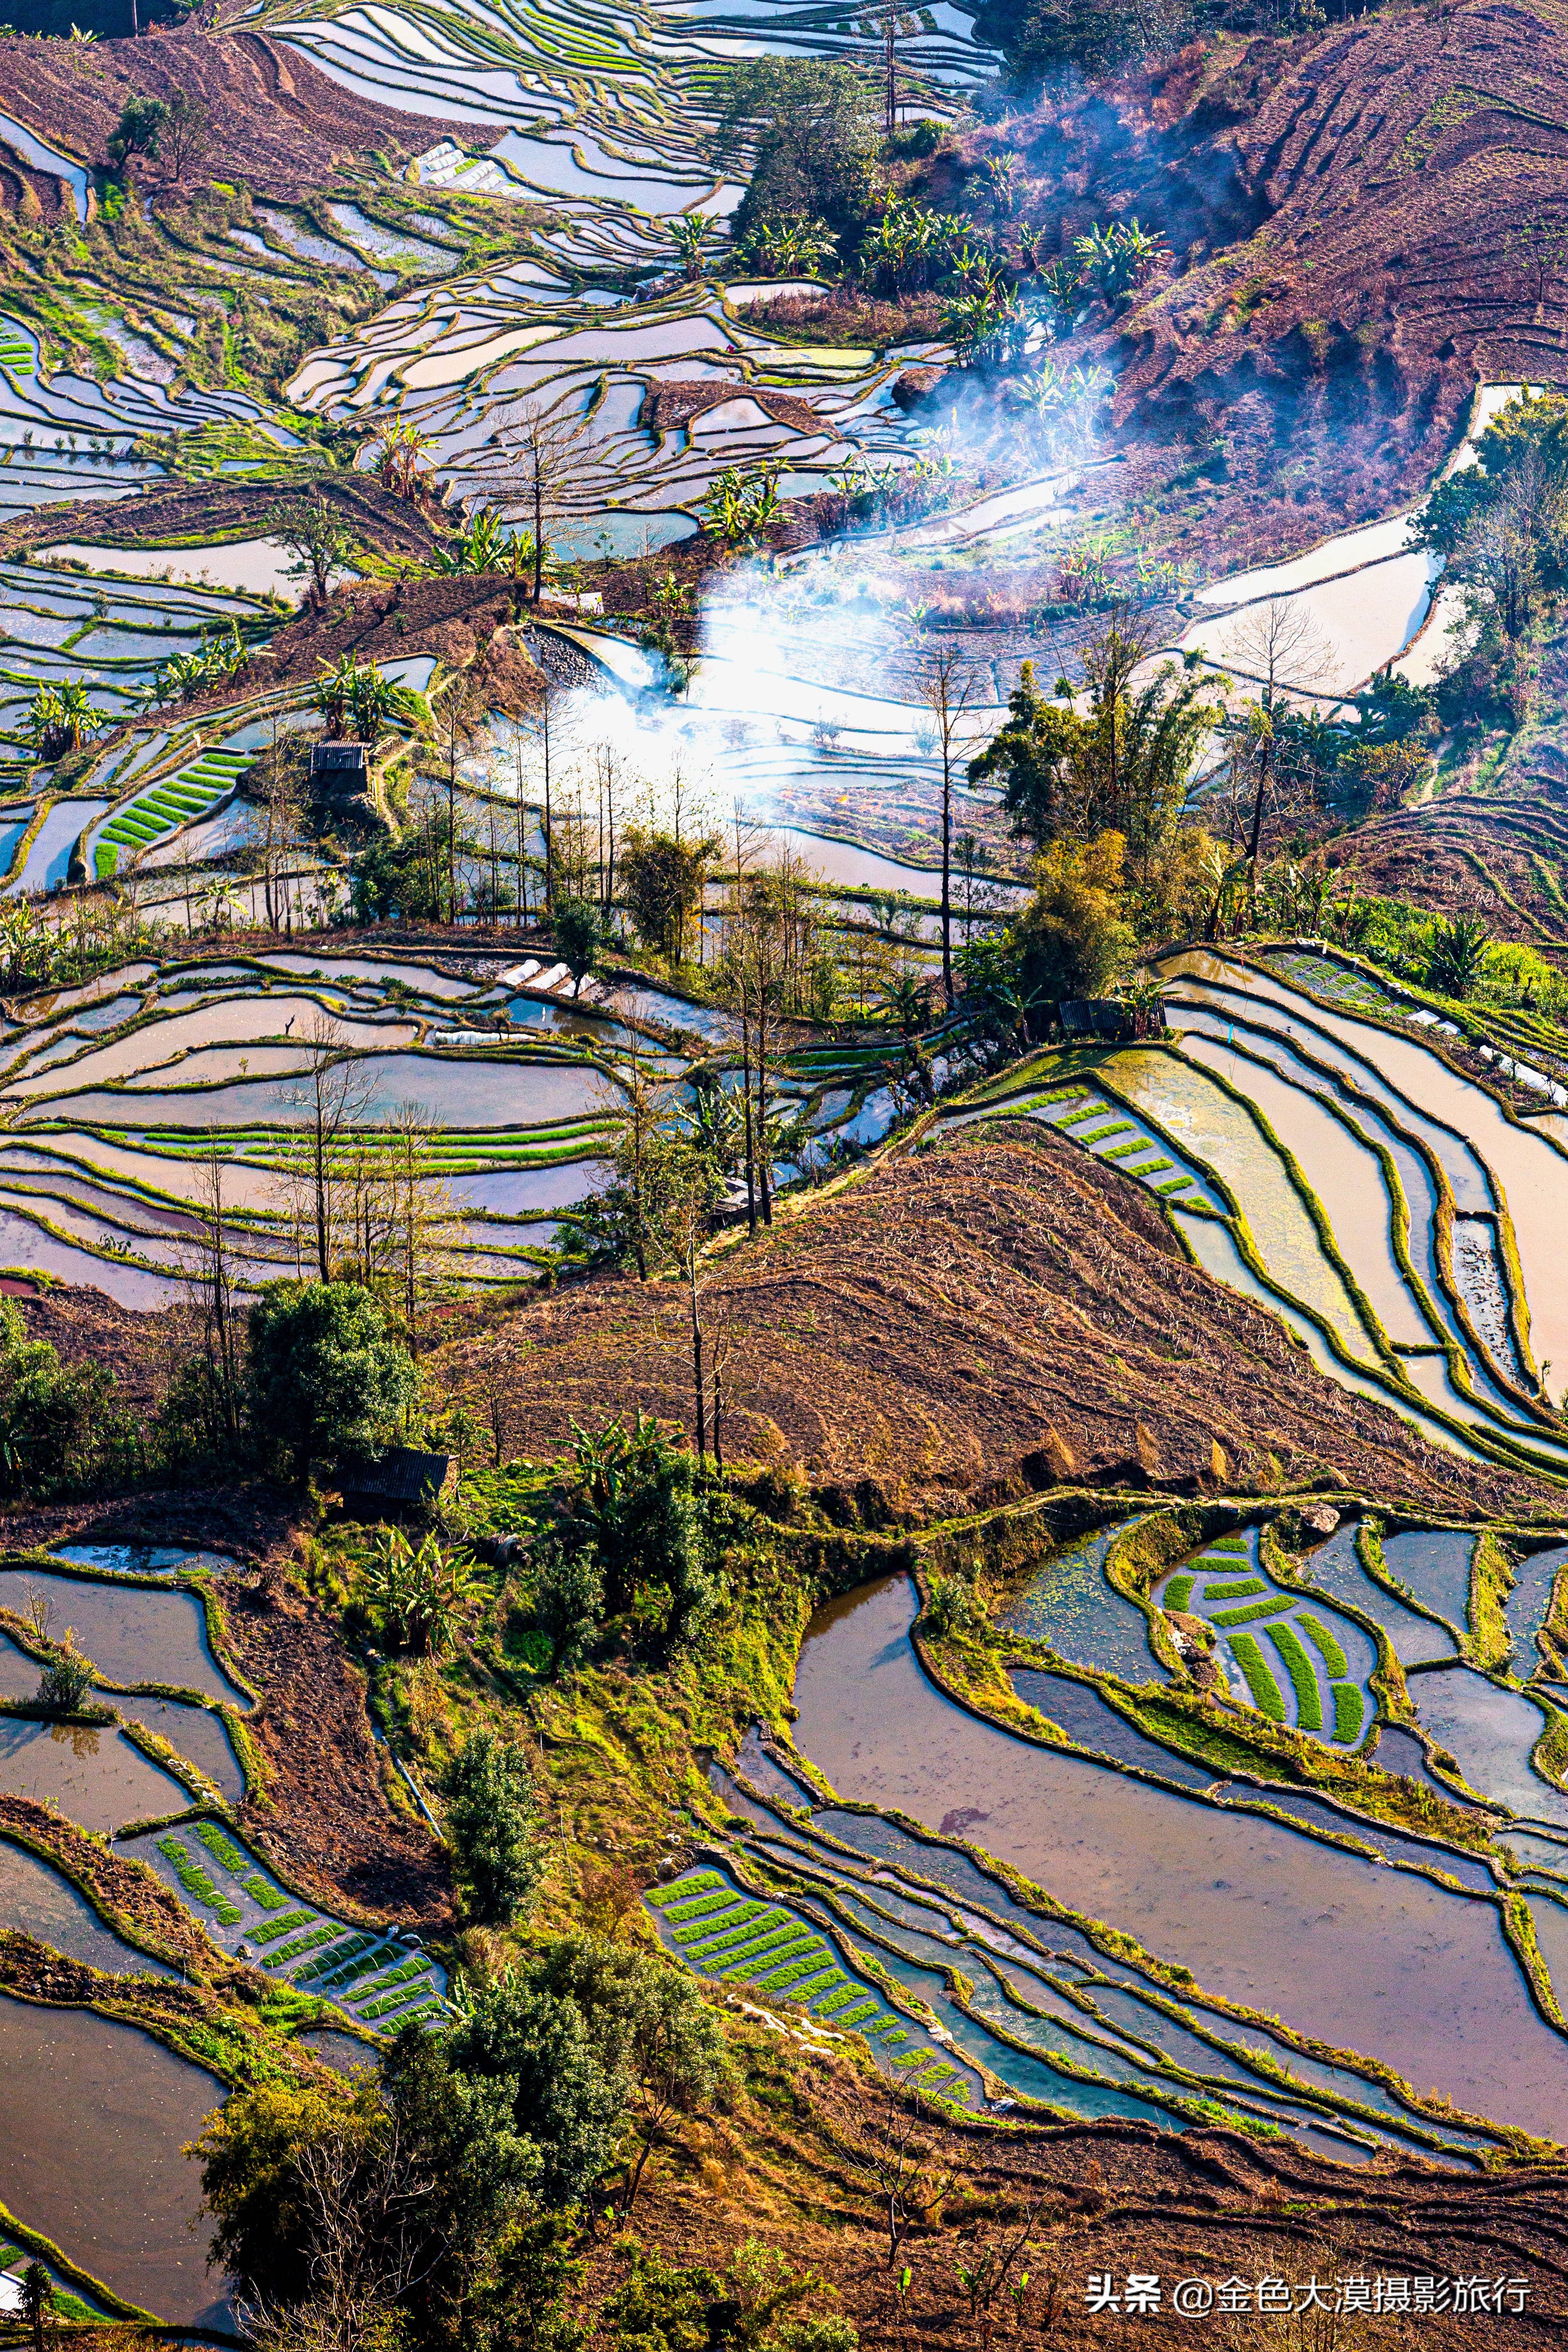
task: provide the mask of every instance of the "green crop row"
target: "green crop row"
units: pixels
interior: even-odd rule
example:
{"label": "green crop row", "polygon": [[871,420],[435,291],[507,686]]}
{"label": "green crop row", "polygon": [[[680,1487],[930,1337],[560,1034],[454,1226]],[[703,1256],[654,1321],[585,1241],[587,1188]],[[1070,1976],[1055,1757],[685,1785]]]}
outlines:
{"label": "green crop row", "polygon": [[1293,1604],[1287,1596],[1276,1594],[1269,1598],[1240,1608],[1216,1612],[1212,1622],[1217,1628],[1226,1629],[1242,1625],[1275,1615],[1289,1612]]}
{"label": "green crop row", "polygon": [[780,1964],[815,1945],[815,1937],[797,1929],[790,1933],[772,1937],[763,1946],[732,1957],[715,1973],[727,1977],[748,1979]]}
{"label": "green crop row", "polygon": [[405,2008],[409,2001],[434,1990],[434,1982],[426,1978],[424,1983],[405,1985],[390,1996],[357,2009],[355,2014],[363,2021],[377,2020]]}
{"label": "green crop row", "polygon": [[1347,1678],[1349,1672],[1348,1661],[1342,1649],[1331,1629],[1310,1612],[1303,1612],[1296,1621],[1301,1627],[1322,1659],[1331,1679]]}
{"label": "green crop row", "polygon": [[217,1824],[205,1821],[195,1824],[194,1833],[210,1853],[233,1874],[241,1876],[252,1867],[250,1857],[236,1845]]}
{"label": "green crop row", "polygon": [[752,1979],[758,1990],[783,1991],[816,1977],[828,1968],[829,1957],[821,1944],[815,1944],[808,1951]]}
{"label": "green crop row", "polygon": [[325,1922],[307,1936],[281,1949],[273,1958],[273,1965],[280,1968],[290,1964],[306,1954],[336,1938],[342,1933],[337,1922]]}
{"label": "green crop row", "polygon": [[208,1873],[201,1866],[176,1838],[167,1837],[159,1840],[159,1849],[173,1865],[182,1886],[186,1893],[213,1909],[221,1924],[235,1925],[240,1922],[242,1914],[219,1890]]}
{"label": "green crop row", "polygon": [[[837,2025],[846,2028],[857,2028],[876,2014],[879,2005],[875,1999],[866,1999],[857,2006],[835,2011]],[[829,2014],[829,2005],[825,2003],[817,2014]]]}
{"label": "green crop row", "polygon": [[1252,1597],[1271,1590],[1264,1579],[1251,1577],[1207,1585],[1203,1597],[1205,1604],[1218,1601]]}
{"label": "green crop row", "polygon": [[688,1958],[700,1959],[706,1966],[717,1953],[752,1942],[766,1930],[786,1924],[787,1915],[759,1906],[747,1906],[744,1918],[731,1925],[726,1921],[722,1932],[706,1934],[685,1945]]}
{"label": "green crop row", "polygon": [[366,1989],[369,1993],[376,1995],[392,1990],[427,1971],[429,1964],[426,1955],[420,1954],[409,1958],[399,1967],[382,1978],[376,1985]]}
{"label": "green crop row", "polygon": [[1192,1574],[1183,1573],[1172,1578],[1166,1587],[1161,1605],[1168,1611],[1181,1612],[1186,1610],[1195,1579]]}
{"label": "green crop row", "polygon": [[269,1913],[279,1911],[287,1907],[292,1899],[257,1874],[242,1881],[245,1889],[263,1910]]}
{"label": "green crop row", "polygon": [[[396,1944],[386,1944],[377,1949],[365,1952],[327,1975],[321,1975],[319,1963],[317,1973],[322,1989],[341,1992],[365,1977],[376,1975],[400,1948]],[[303,1981],[303,1978],[297,1978],[296,1982]]]}
{"label": "green crop row", "polygon": [[819,2016],[836,2015],[865,1998],[864,1987],[847,1982],[843,1989],[833,1993],[819,2004],[817,2012]]}
{"label": "green crop row", "polygon": [[1289,1676],[1296,1697],[1298,1728],[1314,1733],[1322,1730],[1322,1711],[1317,1678],[1311,1660],[1289,1623],[1284,1622],[1269,1627],[1268,1636],[1283,1661]]}
{"label": "green crop row", "polygon": [[1336,1743],[1350,1746],[1357,1740],[1361,1733],[1364,1712],[1363,1694],[1355,1684],[1336,1682],[1332,1686],[1334,1708],[1334,1738]]}
{"label": "green crop row", "polygon": [[700,1898],[665,1906],[665,1916],[669,1920],[679,1922],[697,1917],[731,1906],[739,1899],[733,1889],[721,1885],[717,1891],[704,1894]]}
{"label": "green crop row", "polygon": [[721,1901],[710,1898],[707,1902],[683,1907],[679,1913],[666,1915],[679,1923],[671,1928],[673,1941],[681,1946],[700,1941],[705,1937],[740,1924],[745,1919],[756,1916],[764,1906],[731,1896]]}
{"label": "green crop row", "polygon": [[1209,1552],[1248,1552],[1250,1540],[1246,1535],[1230,1534],[1212,1538],[1206,1548]]}
{"label": "green crop row", "polygon": [[267,1944],[309,1922],[312,1915],[307,1911],[292,1910],[282,1916],[272,1920],[254,1931],[254,1940],[260,1944]]}
{"label": "green crop row", "polygon": [[1115,1136],[1131,1132],[1130,1122],[1119,1121],[1105,1126],[1086,1129],[1073,1138],[1086,1147],[1090,1147]]}
{"label": "green crop row", "polygon": [[1241,1633],[1232,1637],[1231,1648],[1259,1711],[1271,1721],[1283,1725],[1287,1718],[1285,1704],[1257,1641],[1251,1634]]}

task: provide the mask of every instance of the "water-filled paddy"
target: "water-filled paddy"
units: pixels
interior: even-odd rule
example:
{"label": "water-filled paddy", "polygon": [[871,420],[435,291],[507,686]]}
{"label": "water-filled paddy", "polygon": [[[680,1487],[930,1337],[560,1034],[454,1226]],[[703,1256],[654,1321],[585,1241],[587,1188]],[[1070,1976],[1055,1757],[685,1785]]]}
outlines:
{"label": "water-filled paddy", "polygon": [[191,1690],[245,1707],[250,1703],[225,1674],[213,1654],[203,1605],[194,1594],[129,1583],[103,1581],[28,1568],[0,1570],[0,1605],[26,1619],[34,1604],[48,1612],[47,1629],[52,1638],[62,1639],[68,1626],[75,1630],[78,1647],[110,1682],[125,1685],[161,1684]]}
{"label": "water-filled paddy", "polygon": [[0,1925],[26,1935],[68,1957],[110,1974],[170,1976],[170,1967],[118,1937],[103,1921],[88,1900],[65,1875],[26,1848],[0,1836]]}
{"label": "water-filled paddy", "polygon": [[0,1790],[37,1802],[53,1805],[86,1828],[109,1832],[128,1822],[181,1811],[192,1801],[179,1781],[160,1769],[115,1727],[58,1725],[0,1717]]}
{"label": "water-filled paddy", "polygon": [[1168,1671],[1156,1660],[1149,1645],[1147,1622],[1138,1605],[1110,1585],[1103,1572],[1103,1561],[1119,1528],[1112,1526],[1068,1547],[1049,1562],[998,1619],[1003,1627],[1047,1643],[1074,1663],[1112,1672],[1133,1683],[1169,1680]]}
{"label": "water-filled paddy", "polygon": [[1568,2045],[1536,2012],[1492,1906],[1323,1847],[1311,1838],[1014,1738],[948,1702],[923,1675],[907,1639],[916,1603],[908,1581],[897,1577],[863,1589],[817,1612],[803,1649],[796,1683],[796,1743],[844,1796],[896,1808],[984,1847],[1072,1906],[1131,1933],[1157,1953],[1190,1967],[1204,1988],[1273,2013],[1339,2047],[1375,2052],[1424,2088],[1434,2084],[1473,2110],[1555,2136],[1568,2109]]}
{"label": "water-filled paddy", "polygon": [[174,2324],[233,2327],[224,2282],[205,2268],[203,2234],[190,2230],[199,2200],[198,2175],[181,2151],[226,2095],[223,2084],[134,2028],[82,2010],[41,2007],[0,1992],[0,2201],[57,2243],[68,2257],[129,2300]]}
{"label": "water-filled paddy", "polygon": [[1391,1595],[1370,1577],[1356,1556],[1354,1524],[1347,1524],[1309,1556],[1300,1568],[1303,1581],[1373,1619],[1387,1633],[1396,1657],[1405,1666],[1456,1657],[1456,1641],[1447,1631]]}

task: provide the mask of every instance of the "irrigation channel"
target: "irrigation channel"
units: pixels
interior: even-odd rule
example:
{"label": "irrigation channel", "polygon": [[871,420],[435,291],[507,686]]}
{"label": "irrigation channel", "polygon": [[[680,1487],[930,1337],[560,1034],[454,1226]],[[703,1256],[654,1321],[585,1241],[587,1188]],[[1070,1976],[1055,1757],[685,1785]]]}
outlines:
{"label": "irrigation channel", "polygon": [[[335,2068],[373,2062],[379,2039],[413,2020],[437,2023],[446,2013],[447,1971],[410,1936],[331,1913],[291,1884],[247,1842],[239,1810],[255,1778],[244,1723],[255,1702],[227,1651],[218,1580],[235,1566],[215,1554],[75,1546],[55,1553],[0,1557],[0,1926],[79,1966],[68,1999],[35,1998],[0,1997],[0,2277],[40,2252],[77,2315],[147,2313],[182,2326],[232,2331],[224,2280],[207,2273],[190,2224],[199,2197],[195,2168],[181,2152],[227,2085],[180,2043],[178,2022],[150,2023],[137,1985],[181,1979],[181,1959],[156,1923],[168,1905],[228,1958],[248,1962],[294,1995],[294,2026],[306,2048]],[[30,1711],[43,1662],[69,1627],[95,1680],[79,1719],[47,1723]],[[145,1883],[152,1897],[133,1916],[95,1879],[77,1831],[89,1831]]]}

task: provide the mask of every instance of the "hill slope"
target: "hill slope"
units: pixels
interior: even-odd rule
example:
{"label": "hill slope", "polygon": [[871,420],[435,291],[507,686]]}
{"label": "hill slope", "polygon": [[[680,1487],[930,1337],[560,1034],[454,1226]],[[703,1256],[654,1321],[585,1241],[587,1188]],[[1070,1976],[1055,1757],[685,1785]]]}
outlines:
{"label": "hill slope", "polygon": [[[1328,1483],[1457,1512],[1529,1508],[1530,1486],[1426,1444],[1390,1411],[1350,1395],[1320,1375],[1273,1318],[1185,1262],[1162,1217],[1139,1188],[1033,1124],[968,1131],[919,1156],[893,1158],[732,1256],[707,1296],[708,1320],[729,1346],[724,1451],[784,1465],[873,1514],[949,1517],[1060,1478],[1180,1486]],[[691,1427],[689,1354],[682,1298],[671,1286],[605,1277],[532,1301],[484,1335],[450,1342],[435,1359],[436,1377],[452,1390],[502,1400],[507,1446],[528,1454],[565,1451],[573,1426],[637,1408]]]}

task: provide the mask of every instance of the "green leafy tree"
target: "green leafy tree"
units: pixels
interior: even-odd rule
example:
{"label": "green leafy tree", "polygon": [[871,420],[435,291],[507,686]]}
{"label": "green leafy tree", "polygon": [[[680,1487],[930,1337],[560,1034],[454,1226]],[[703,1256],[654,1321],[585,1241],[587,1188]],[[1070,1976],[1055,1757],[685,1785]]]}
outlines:
{"label": "green leafy tree", "polygon": [[557,2000],[570,2002],[582,2016],[601,2065],[622,2082],[632,2145],[625,2161],[622,2211],[627,2217],[635,2203],[653,2144],[678,2126],[678,2118],[711,2105],[726,2090],[731,2072],[720,2020],[693,1977],[661,1956],[647,1954],[629,1944],[590,1934],[560,1938],[541,1958],[537,1982]]}
{"label": "green leafy tree", "polygon": [[466,1554],[444,1548],[432,1531],[415,1547],[400,1528],[379,1529],[363,1580],[363,1596],[379,1617],[385,1638],[393,1647],[422,1654],[442,1654],[452,1648],[474,1581],[473,1563]]}
{"label": "green leafy tree", "polygon": [[684,959],[687,932],[702,902],[706,876],[719,845],[714,836],[686,840],[653,828],[629,827],[621,852],[621,892],[642,941],[673,966]]}
{"label": "green leafy tree", "polygon": [[718,2274],[703,2266],[681,2266],[668,2263],[656,2249],[631,2248],[628,2274],[605,2301],[600,2317],[616,2352],[709,2352],[715,2341],[709,2316],[721,2300],[722,2287]]}
{"label": "green leafy tree", "polygon": [[1049,698],[1039,688],[1033,664],[1026,663],[1009,705],[1009,719],[989,746],[968,764],[971,782],[998,783],[1016,834],[1032,839],[1040,851],[1056,839],[1083,844],[1110,830],[1121,834],[1135,876],[1142,876],[1169,844],[1182,818],[1198,752],[1219,717],[1218,708],[1202,699],[1202,674],[1193,666],[1164,663],[1140,685],[1135,678],[1147,649],[1140,634],[1114,624],[1084,649],[1086,710],[1074,706],[1066,679]]}
{"label": "green leafy tree", "polygon": [[92,1686],[93,1669],[75,1648],[73,1634],[68,1628],[58,1655],[44,1666],[36,1700],[40,1710],[53,1717],[66,1718],[79,1714]]}
{"label": "green leafy tree", "polygon": [[501,2236],[475,2299],[472,2326],[478,2352],[581,2352],[590,2338],[588,2327],[571,2315],[566,2297],[582,2287],[588,2265],[575,2249],[579,2234],[575,2215],[529,2211],[513,2221]]}
{"label": "green leafy tree", "polygon": [[170,109],[163,100],[133,90],[125,98],[116,129],[106,141],[106,151],[110,163],[121,175],[132,158],[141,153],[156,161]]}
{"label": "green leafy tree", "polygon": [[877,95],[871,78],[850,65],[817,60],[758,58],[730,67],[722,80],[712,154],[721,170],[743,169],[748,154],[752,161],[747,190],[734,216],[733,233],[742,241],[761,222],[820,222],[832,236],[857,232],[872,209],[879,131]]}
{"label": "green leafy tree", "polygon": [[1491,945],[1486,926],[1479,918],[1458,917],[1438,919],[1434,927],[1426,970],[1427,983],[1439,992],[1463,1001],[1476,993],[1485,974]]}
{"label": "green leafy tree", "polygon": [[595,1551],[590,1546],[553,1543],[545,1549],[539,1564],[534,1612],[538,1623],[552,1643],[553,1670],[557,1677],[572,1675],[581,1664],[605,1615],[605,1580]]}
{"label": "green leafy tree", "polygon": [[294,499],[275,509],[264,523],[266,533],[287,551],[290,560],[283,568],[286,576],[304,583],[307,603],[317,607],[325,605],[334,575],[351,566],[357,544],[333,504],[319,488],[304,498]]}
{"label": "green leafy tree", "polygon": [[21,2314],[31,2336],[34,2352],[44,2352],[46,2326],[54,2318],[55,2294],[52,2281],[45,2265],[36,2259],[27,2263],[22,2274],[21,2286]]}
{"label": "green leafy tree", "polygon": [[449,1768],[446,1782],[446,1823],[458,1874],[472,1916],[483,1925],[510,1926],[524,1913],[543,1868],[537,1822],[537,1803],[526,1760],[521,1747],[482,1728],[467,1738]]}
{"label": "green leafy tree", "polygon": [[696,1465],[690,1453],[672,1444],[656,1422],[638,1413],[630,1423],[616,1416],[595,1433],[574,1428],[575,1454],[571,1482],[572,1511],[566,1532],[578,1543],[590,1543],[604,1576],[605,1605],[611,1616],[626,1612],[652,1587],[665,1595],[667,1626],[673,1641],[689,1637],[717,1598],[703,1502],[696,1488]]}
{"label": "green leafy tree", "polygon": [[384,2111],[377,2084],[366,2074],[349,2091],[328,2091],[291,2077],[240,2087],[209,2116],[191,2151],[200,2164],[204,2210],[213,2224],[209,2252],[216,2266],[235,2279],[246,2297],[291,2305],[306,2298],[311,2284],[311,2215],[302,2169],[312,2152],[345,2145],[366,2151],[384,2129]]}
{"label": "green leafy tree", "polygon": [[405,1415],[416,1392],[416,1371],[405,1350],[389,1333],[382,1309],[372,1293],[354,1283],[288,1281],[264,1286],[248,1317],[248,1380],[251,1425],[263,1448],[286,1459],[301,1486],[315,1459],[375,1450]]}
{"label": "green leafy tree", "polygon": [[455,2078],[491,2087],[510,2116],[512,2130],[531,2142],[538,2153],[537,2195],[546,2210],[581,2204],[614,2165],[628,2089],[614,2039],[596,2038],[576,2000],[548,1983],[549,1949],[525,1969],[504,1971],[474,1992],[444,2041],[442,2056]]}
{"label": "green leafy tree", "polygon": [[579,993],[583,979],[590,972],[605,940],[599,908],[587,899],[573,897],[558,898],[552,912],[552,922],[557,954],[573,976],[574,996]]}
{"label": "green leafy tree", "polygon": [[107,1471],[129,1469],[133,1440],[119,1404],[113,1376],[99,1366],[65,1367],[50,1342],[29,1339],[19,1310],[12,1300],[0,1298],[0,1496],[42,1497],[91,1487]]}

